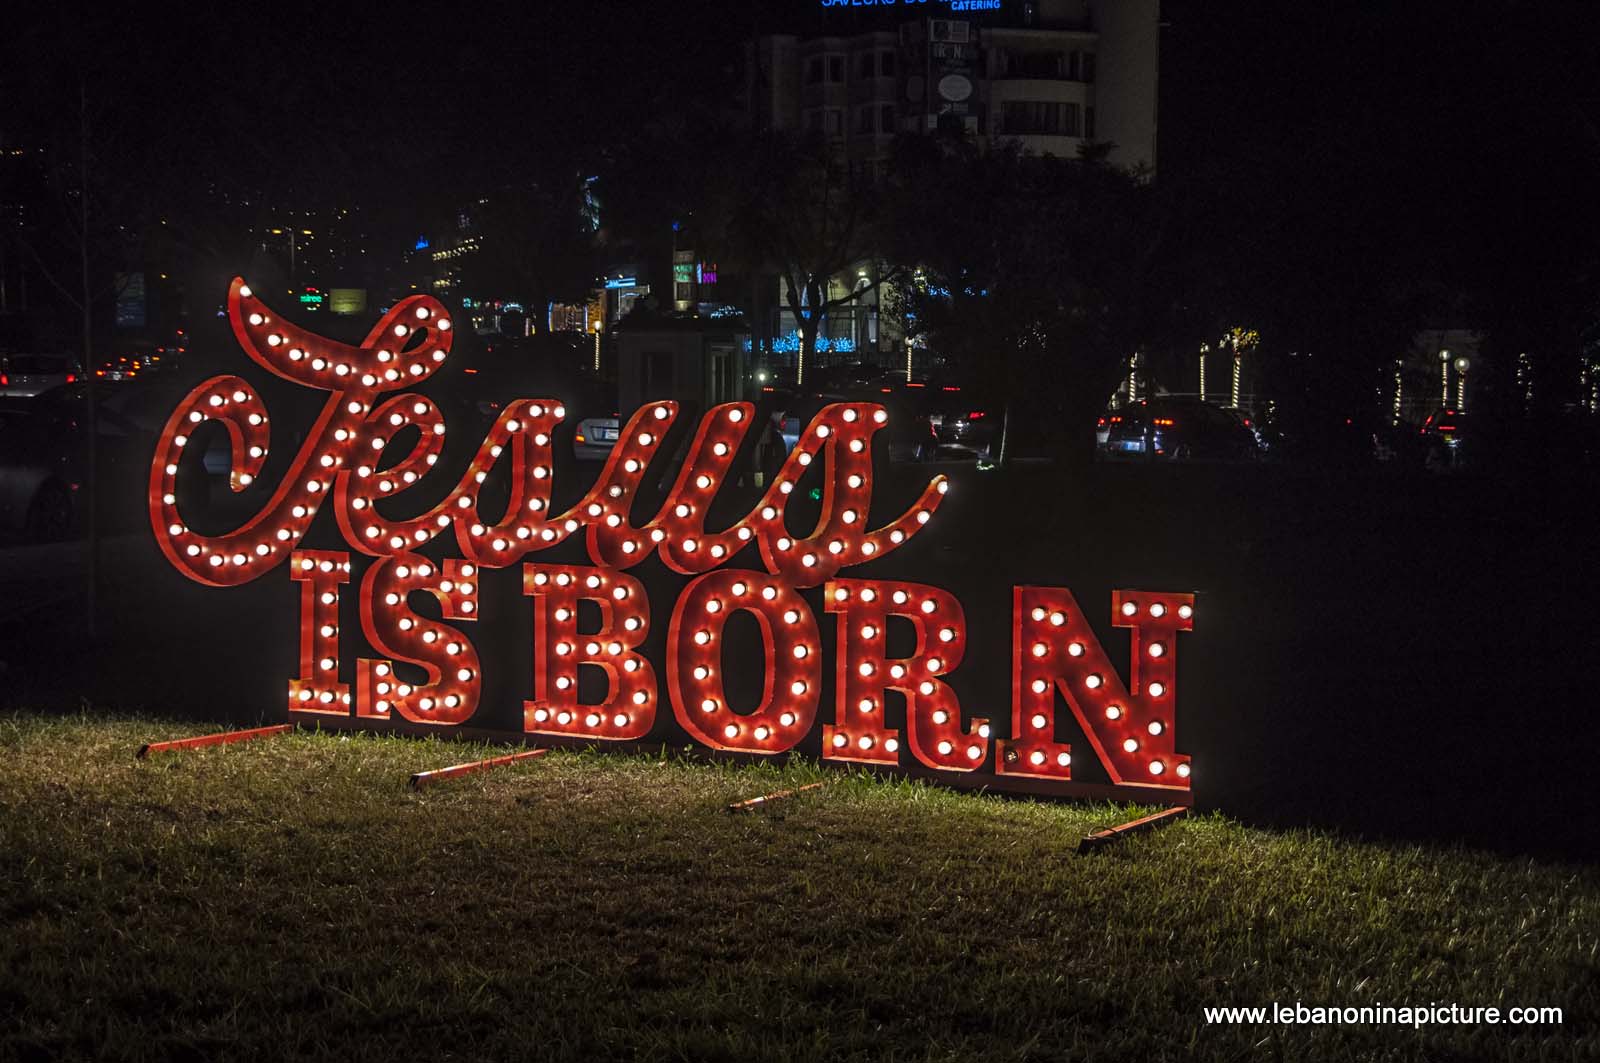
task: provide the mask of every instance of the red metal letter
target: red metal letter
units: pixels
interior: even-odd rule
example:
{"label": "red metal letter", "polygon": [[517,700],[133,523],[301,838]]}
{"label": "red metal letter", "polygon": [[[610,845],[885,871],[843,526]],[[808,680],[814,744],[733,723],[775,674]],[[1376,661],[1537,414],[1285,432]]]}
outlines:
{"label": "red metal letter", "polygon": [[[972,719],[970,730],[963,728],[959,703],[952,688],[936,678],[953,670],[965,655],[966,635],[963,610],[954,596],[939,588],[908,582],[841,579],[830,582],[826,589],[826,609],[839,615],[835,662],[837,701],[835,723],[824,727],[823,753],[826,758],[881,763],[898,763],[898,733],[884,725],[885,694],[893,689],[905,696],[906,724],[912,753],[925,765],[943,770],[974,771],[982,765],[988,751],[989,728],[987,719]],[[910,657],[892,659],[885,657],[885,628],[890,615],[907,618],[916,630],[917,649]]]}
{"label": "red metal letter", "polygon": [[350,582],[349,554],[342,551],[294,551],[291,561],[290,579],[302,582],[301,608],[300,677],[289,682],[289,711],[347,715],[351,712],[349,687],[338,681],[339,657],[339,585]]}
{"label": "red metal letter", "polygon": [[442,574],[429,559],[413,554],[400,554],[374,561],[363,578],[360,603],[363,627],[368,640],[378,652],[423,667],[428,679],[422,684],[410,684],[396,675],[392,659],[361,659],[358,663],[358,715],[388,719],[392,710],[414,723],[459,724],[470,718],[478,703],[481,687],[480,663],[474,645],[461,631],[417,614],[406,604],[409,593],[431,593],[438,601],[446,619],[477,619],[477,568],[469,562],[446,560]]}
{"label": "red metal letter", "polygon": [[168,419],[152,463],[147,506],[158,544],[176,569],[198,582],[227,587],[249,582],[283,562],[303,536],[341,469],[353,458],[363,435],[362,427],[379,393],[426,379],[448,355],[452,327],[441,303],[429,296],[409,296],[396,303],[358,348],[336,343],[277,319],[237,277],[229,292],[229,314],[237,341],[250,357],[275,374],[296,383],[331,393],[285,476],[261,510],[234,533],[206,537],[189,528],[178,513],[175,487],[181,456],[191,434],[207,419],[225,424],[231,445],[232,490],[244,491],[264,466],[271,437],[265,407],[246,381],[234,376],[214,377],[192,390]]}
{"label": "red metal letter", "polygon": [[999,774],[1059,779],[1071,779],[1070,745],[1055,741],[1055,691],[1061,691],[1113,783],[1189,789],[1189,757],[1174,753],[1175,645],[1177,632],[1192,630],[1193,595],[1116,590],[1113,595],[1113,624],[1132,628],[1131,691],[1123,685],[1070,593],[1065,588],[1021,587],[1014,588],[1012,739],[1001,743]]}
{"label": "red metal letter", "polygon": [[[808,732],[814,720],[819,694],[820,650],[816,622],[798,593],[766,574],[725,569],[700,576],[688,584],[676,603],[667,638],[667,682],[677,720],[693,738],[713,748],[771,754],[789,750]],[[731,613],[738,610],[750,611],[761,627],[766,663],[766,686],[759,706],[751,713],[737,713],[728,706],[721,677],[723,628]]]}
{"label": "red metal letter", "polygon": [[[652,729],[656,714],[656,681],[651,663],[635,650],[648,635],[650,612],[643,586],[635,579],[612,569],[530,564],[524,566],[524,593],[535,599],[535,700],[524,702],[524,728],[529,732],[615,740],[640,739]],[[603,668],[609,680],[609,691],[605,701],[589,706],[578,701],[578,676],[581,663]],[[577,632],[579,601],[596,602],[602,618],[598,630],[587,635]]]}

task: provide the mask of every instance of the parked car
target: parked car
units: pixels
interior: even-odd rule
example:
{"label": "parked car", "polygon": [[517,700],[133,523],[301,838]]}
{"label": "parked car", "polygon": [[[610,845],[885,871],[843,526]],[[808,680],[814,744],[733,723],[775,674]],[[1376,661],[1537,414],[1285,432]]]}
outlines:
{"label": "parked car", "polygon": [[1395,426],[1390,419],[1370,410],[1297,402],[1279,402],[1256,428],[1265,455],[1276,461],[1300,465],[1350,468],[1410,464],[1421,455],[1414,430]]}
{"label": "parked car", "polygon": [[13,354],[0,357],[0,396],[13,397],[32,397],[54,388],[75,382],[81,376],[76,361],[65,355]]}
{"label": "parked car", "polygon": [[969,402],[926,414],[918,420],[927,425],[928,438],[921,446],[917,455],[920,460],[958,460],[972,458],[992,461],[999,452],[1000,415],[985,408],[973,408]]}
{"label": "parked car", "polygon": [[1154,399],[1121,409],[1104,417],[1106,433],[1102,452],[1112,457],[1133,457],[1179,461],[1247,461],[1256,459],[1260,453],[1259,441],[1251,426],[1234,411],[1195,400]]}
{"label": "parked car", "polygon": [[619,436],[621,425],[620,415],[615,414],[586,416],[577,422],[573,442],[574,457],[579,460],[605,460],[614,448]]}
{"label": "parked car", "polygon": [[56,405],[13,396],[0,397],[0,536],[38,542],[57,541],[68,537],[74,524],[74,497],[83,482],[81,431],[69,412]]}
{"label": "parked car", "polygon": [[1473,422],[1465,413],[1452,408],[1440,408],[1428,416],[1419,430],[1419,435],[1423,442],[1423,461],[1426,468],[1435,471],[1452,471],[1477,463],[1481,457],[1478,453],[1480,441]]}
{"label": "parked car", "polygon": [[[0,536],[46,542],[66,538],[83,525],[89,464],[87,385],[81,380],[30,398],[0,397]],[[96,402],[97,468],[101,496],[99,512],[103,527],[137,527],[143,523],[150,460],[167,417],[188,389],[174,382],[137,382],[101,392]],[[207,475],[181,477],[179,494],[188,501],[204,505],[224,482],[230,468],[228,434],[219,426],[207,426],[204,443],[189,447]]]}

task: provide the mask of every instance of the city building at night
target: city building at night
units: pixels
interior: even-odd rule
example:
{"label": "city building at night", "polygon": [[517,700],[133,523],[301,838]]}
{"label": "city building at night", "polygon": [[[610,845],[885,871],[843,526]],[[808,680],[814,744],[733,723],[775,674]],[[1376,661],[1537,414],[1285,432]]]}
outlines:
{"label": "city building at night", "polygon": [[1125,167],[1156,167],[1159,13],[1157,0],[1041,0],[964,13],[952,7],[909,22],[896,9],[882,9],[878,25],[835,36],[763,35],[748,45],[746,80],[750,120],[760,127],[822,131],[853,159],[881,168],[894,135],[958,127],[989,143],[1012,139],[1040,154],[1073,157],[1090,145],[1106,145],[1108,161]]}
{"label": "city building at night", "polygon": [[[819,132],[853,164],[876,176],[885,172],[894,136],[949,130],[965,131],[982,145],[1011,142],[1040,155],[1075,158],[1092,149],[1112,164],[1153,173],[1157,162],[1157,98],[1160,21],[1158,0],[1041,0],[1031,3],[951,3],[928,7],[924,16],[908,20],[905,8],[883,7],[840,11],[836,34],[765,33],[747,44],[745,70],[747,120],[756,128]],[[817,343],[824,360],[889,358],[899,363],[905,339],[886,316],[880,321],[881,289],[872,283],[875,264],[866,260],[828,281],[826,297],[833,300],[859,287],[865,294],[828,315]],[[764,312],[755,311],[765,335],[759,338],[780,362],[791,357],[799,338],[794,316],[775,295]]]}

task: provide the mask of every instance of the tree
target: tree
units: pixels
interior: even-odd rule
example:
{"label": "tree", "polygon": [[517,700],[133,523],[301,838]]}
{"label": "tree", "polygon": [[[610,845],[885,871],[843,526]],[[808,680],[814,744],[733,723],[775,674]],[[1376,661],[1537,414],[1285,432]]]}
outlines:
{"label": "tree", "polygon": [[1170,329],[1180,290],[1177,263],[1163,256],[1168,207],[1143,175],[1119,170],[1093,157],[1071,160],[1030,155],[1007,143],[984,149],[963,137],[905,138],[896,145],[891,209],[892,251],[898,259],[920,266],[915,282],[902,288],[907,323],[951,362],[995,380],[1006,398],[1008,437],[1014,424],[1026,427],[1060,458],[1086,462],[1092,452],[1093,422],[1124,373],[1130,354],[1163,338]]}
{"label": "tree", "polygon": [[475,208],[473,220],[481,238],[478,250],[462,261],[466,289],[485,296],[523,302],[531,313],[540,314],[549,302],[581,302],[586,298],[598,271],[593,224],[586,207],[584,178],[575,171],[540,181],[506,185],[485,196]]}
{"label": "tree", "polygon": [[[850,165],[820,134],[797,134],[779,130],[761,130],[735,139],[737,163],[724,168],[729,243],[733,255],[749,271],[777,275],[781,300],[796,320],[799,339],[795,381],[802,384],[809,354],[815,351],[822,325],[832,311],[856,303],[895,278],[898,271],[880,262],[884,234],[882,189],[864,168]],[[865,284],[846,283],[844,292],[836,292],[834,279],[862,261],[875,263]]]}

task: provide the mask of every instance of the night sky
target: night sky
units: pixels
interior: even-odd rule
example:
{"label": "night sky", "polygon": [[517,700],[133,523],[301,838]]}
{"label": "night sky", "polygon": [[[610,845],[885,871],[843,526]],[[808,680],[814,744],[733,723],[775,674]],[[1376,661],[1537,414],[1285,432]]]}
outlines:
{"label": "night sky", "polygon": [[[357,202],[375,214],[407,215],[428,199],[459,198],[522,170],[585,164],[672,105],[716,108],[733,101],[740,42],[756,31],[852,26],[876,18],[892,25],[902,15],[824,11],[812,0],[772,3],[701,0],[695,3],[553,4],[414,8],[262,5],[210,5],[183,12],[40,5],[12,14],[0,89],[8,101],[0,135],[15,143],[59,143],[76,132],[74,108],[81,76],[104,155],[130,180],[160,184],[173,195],[208,181],[311,207]],[[1264,196],[1286,197],[1308,234],[1348,230],[1356,223],[1391,238],[1502,260],[1565,254],[1594,241],[1590,203],[1600,172],[1600,86],[1596,4],[1358,2],[1295,6],[1254,0],[1167,0],[1164,10],[1160,152],[1163,177],[1204,179],[1226,208],[1246,212]]]}

